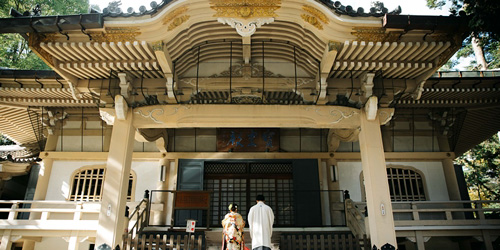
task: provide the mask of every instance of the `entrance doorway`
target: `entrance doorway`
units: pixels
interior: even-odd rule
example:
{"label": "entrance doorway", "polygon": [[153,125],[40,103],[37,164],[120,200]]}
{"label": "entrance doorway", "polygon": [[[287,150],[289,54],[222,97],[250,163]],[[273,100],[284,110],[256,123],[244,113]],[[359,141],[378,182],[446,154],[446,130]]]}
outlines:
{"label": "entrance doorway", "polygon": [[279,163],[251,162],[212,162],[206,161],[204,165],[204,190],[213,191],[212,196],[210,212],[210,224],[213,226],[221,226],[221,221],[228,210],[229,203],[237,203],[239,207],[238,211],[246,220],[249,209],[255,204],[255,199],[258,194],[263,194],[266,198],[266,203],[273,209],[275,216],[275,226],[291,226],[295,224],[295,210],[294,205],[293,166],[291,162]]}

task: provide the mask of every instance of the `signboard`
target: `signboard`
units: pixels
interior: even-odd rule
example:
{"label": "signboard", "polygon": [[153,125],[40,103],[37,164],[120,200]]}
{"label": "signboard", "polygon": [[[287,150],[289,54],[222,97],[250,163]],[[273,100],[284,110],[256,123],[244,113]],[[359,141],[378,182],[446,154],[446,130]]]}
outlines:
{"label": "signboard", "polygon": [[190,233],[194,233],[195,231],[195,227],[196,221],[194,220],[187,220],[186,231],[186,232]]}
{"label": "signboard", "polygon": [[235,128],[234,129],[228,128],[221,128],[217,130],[217,151],[222,152],[278,152],[280,139],[279,134],[279,129],[273,128],[259,128],[255,129]]}
{"label": "signboard", "polygon": [[210,204],[210,193],[208,192],[192,191],[178,191],[177,193],[176,191],[175,204],[175,208],[178,209],[198,209],[209,208]]}

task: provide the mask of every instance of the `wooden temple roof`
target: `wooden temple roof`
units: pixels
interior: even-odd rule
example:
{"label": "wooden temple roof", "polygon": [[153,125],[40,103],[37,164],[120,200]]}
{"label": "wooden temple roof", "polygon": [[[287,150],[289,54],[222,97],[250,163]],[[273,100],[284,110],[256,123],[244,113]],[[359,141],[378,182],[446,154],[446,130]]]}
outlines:
{"label": "wooden temple roof", "polygon": [[[0,69],[0,132],[21,145],[39,142],[40,134],[29,133],[41,125],[33,122],[33,113],[40,116],[52,108],[77,109],[95,109],[113,106],[113,97],[121,91],[129,91],[128,104],[133,107],[157,104],[188,103],[250,103],[254,100],[266,100],[267,104],[319,104],[361,107],[367,98],[362,92],[362,85],[367,73],[375,75],[374,95],[379,96],[381,106],[405,108],[473,108],[481,106],[497,106],[498,100],[498,75],[482,75],[478,77],[461,76],[459,85],[450,77],[432,75],[460,48],[463,38],[467,35],[466,18],[459,17],[399,15],[400,9],[394,11],[356,8],[332,1],[248,0],[173,0],[151,5],[150,11],[141,7],[139,11],[93,13],[63,16],[20,16],[0,19],[0,33],[19,33],[28,40],[30,46],[54,71],[24,71]],[[463,146],[457,146],[460,152],[472,145],[464,141]],[[129,90],[119,85],[130,84]],[[493,128],[484,131],[490,135]]]}

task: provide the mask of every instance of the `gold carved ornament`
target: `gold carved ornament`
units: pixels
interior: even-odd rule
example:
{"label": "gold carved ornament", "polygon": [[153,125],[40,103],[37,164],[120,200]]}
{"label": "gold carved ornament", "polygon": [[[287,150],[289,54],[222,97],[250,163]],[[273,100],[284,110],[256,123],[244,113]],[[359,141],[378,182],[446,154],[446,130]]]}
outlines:
{"label": "gold carved ornament", "polygon": [[113,42],[117,43],[118,42],[135,41],[137,36],[139,36],[141,33],[139,28],[131,28],[129,27],[125,28],[119,27],[111,28],[107,28],[106,27],[104,32],[94,32],[90,31],[88,32],[91,36],[92,37],[92,41],[97,42]]}
{"label": "gold carved ornament", "polygon": [[328,25],[329,21],[326,15],[319,10],[313,7],[307,5],[303,5],[303,10],[307,12],[309,14],[302,14],[301,17],[302,19],[315,27],[320,30],[323,30],[323,23]]}
{"label": "gold carved ornament", "polygon": [[167,25],[169,23],[167,30],[170,31],[181,25],[183,23],[187,21],[190,17],[189,15],[181,15],[188,11],[188,7],[184,6],[179,8],[178,8],[169,13],[164,19],[163,17],[163,25]]}
{"label": "gold carved ornament", "polygon": [[187,12],[188,8],[185,6],[178,8],[169,13],[168,15],[163,18],[163,24],[165,25],[171,21],[175,18],[184,13]]}
{"label": "gold carved ornament", "polygon": [[215,17],[233,17],[246,19],[256,17],[275,17],[277,16],[275,12],[277,10],[281,7],[281,0],[211,0],[210,3],[212,9],[216,11]]}
{"label": "gold carved ornament", "polygon": [[341,51],[341,50],[343,47],[343,43],[339,42],[331,41],[331,39],[328,43],[328,51],[333,51],[333,50],[337,51]]}
{"label": "gold carved ornament", "polygon": [[170,31],[181,25],[183,23],[187,21],[190,17],[189,15],[184,15],[179,17],[178,17],[173,20],[168,27],[168,31]]}
{"label": "gold carved ornament", "polygon": [[30,33],[29,35],[28,42],[29,46],[33,52],[39,56],[47,65],[54,67],[53,63],[54,59],[52,55],[48,52],[42,48],[41,49],[40,43],[45,42],[45,43],[55,41],[57,35],[56,33],[42,34]]}
{"label": "gold carved ornament", "polygon": [[351,34],[357,37],[356,41],[377,42],[394,42],[398,41],[400,37],[403,32],[401,31],[397,31],[386,33],[386,29],[385,28],[373,27],[355,27],[353,32]]}
{"label": "gold carved ornament", "polygon": [[329,22],[329,20],[325,14],[319,10],[311,6],[305,5],[303,6],[303,10],[307,12],[318,19],[322,22],[326,24],[330,23]]}
{"label": "gold carved ornament", "polygon": [[160,40],[160,41],[153,42],[151,45],[154,52],[155,51],[163,51],[164,42]]}
{"label": "gold carved ornament", "polygon": [[301,16],[303,20],[307,22],[315,27],[320,30],[323,30],[323,26],[320,22],[316,17],[305,14],[302,14]]}

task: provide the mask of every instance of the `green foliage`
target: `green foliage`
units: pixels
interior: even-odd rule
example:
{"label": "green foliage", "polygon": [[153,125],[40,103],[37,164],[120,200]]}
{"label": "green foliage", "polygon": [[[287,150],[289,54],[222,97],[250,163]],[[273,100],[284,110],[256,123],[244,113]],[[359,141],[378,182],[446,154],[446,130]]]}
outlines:
{"label": "green foliage", "polygon": [[441,9],[446,3],[446,1],[442,0],[436,1],[438,0],[427,0],[427,6],[432,9]]}
{"label": "green foliage", "polygon": [[[500,39],[500,25],[498,25],[498,13],[500,13],[500,1],[496,0],[427,0],[427,6],[434,9],[443,7],[447,2],[451,2],[450,14],[456,16],[461,11],[469,17],[469,23],[468,25],[472,34],[480,40],[480,44],[483,49],[488,68],[492,69],[500,67],[500,47],[499,43]],[[457,52],[456,56],[458,59],[473,56],[474,54],[471,44],[471,39],[470,37],[465,40],[464,46]],[[477,70],[478,68],[477,62],[473,61],[467,70]]]}
{"label": "green foliage", "polygon": [[21,69],[50,69],[39,57],[30,50],[28,46],[27,41],[23,39],[20,35],[16,34],[0,34],[0,67],[12,68]]}
{"label": "green foliage", "polygon": [[[493,69],[500,67],[500,42],[496,40],[483,34],[479,36],[480,40],[480,46],[482,47],[485,58],[488,63],[488,68]],[[463,46],[455,55],[458,60],[465,58],[475,57],[471,42],[471,37],[469,37],[463,41]],[[478,65],[476,61],[472,60],[466,70],[478,70]]]}
{"label": "green foliage", "polygon": [[500,40],[500,25],[498,25],[498,13],[500,13],[500,1],[496,0],[426,0],[428,7],[433,9],[437,8],[441,8],[445,5],[447,1],[451,1],[451,6],[450,11],[451,15],[458,15],[461,10],[469,17],[469,27],[473,33],[478,34],[483,33],[496,40]]}
{"label": "green foliage", "polygon": [[[498,25],[498,13],[500,13],[500,1],[496,0],[463,0],[463,6],[465,11],[470,18],[469,26],[473,32],[478,34],[483,33],[487,36],[498,41],[500,38],[500,25]],[[456,6],[461,6],[458,2]]]}
{"label": "green foliage", "polygon": [[0,135],[0,146],[7,145],[15,145],[15,143],[10,140],[6,137],[1,134]]}
{"label": "green foliage", "polygon": [[[30,50],[26,40],[17,34],[0,34],[0,67],[4,67],[16,69],[50,69],[40,58]],[[22,13],[26,11],[32,12],[34,7],[39,4],[41,8],[41,15],[63,15],[87,13],[89,6],[88,0],[6,0],[0,0],[0,17],[5,18],[10,18],[9,14],[11,7]]]}
{"label": "green foliage", "polygon": [[455,163],[463,166],[465,177],[468,185],[470,196],[478,199],[493,200],[500,200],[500,142],[497,134],[489,139],[474,147],[463,155],[456,159]]}
{"label": "green foliage", "polygon": [[450,58],[450,60],[443,65],[441,67],[438,71],[453,71],[457,69],[453,68],[459,64],[459,62],[458,60],[454,58]]}

